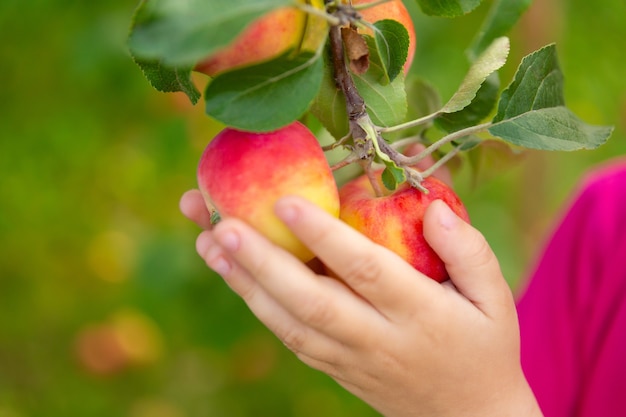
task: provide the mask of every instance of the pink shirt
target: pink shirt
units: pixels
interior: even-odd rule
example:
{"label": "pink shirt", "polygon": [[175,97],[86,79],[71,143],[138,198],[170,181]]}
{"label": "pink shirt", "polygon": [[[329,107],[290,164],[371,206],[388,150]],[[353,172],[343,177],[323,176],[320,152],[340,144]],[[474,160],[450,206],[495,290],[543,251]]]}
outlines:
{"label": "pink shirt", "polygon": [[520,297],[518,304],[521,338],[522,365],[528,380],[546,417],[603,417],[626,416],[626,158],[599,168],[586,177],[571,206],[549,242],[524,293]]}

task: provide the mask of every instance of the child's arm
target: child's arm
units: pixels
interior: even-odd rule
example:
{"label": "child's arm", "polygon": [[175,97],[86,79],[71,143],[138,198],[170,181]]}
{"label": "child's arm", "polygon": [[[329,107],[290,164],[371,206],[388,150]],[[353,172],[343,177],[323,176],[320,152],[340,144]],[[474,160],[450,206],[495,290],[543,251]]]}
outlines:
{"label": "child's arm", "polygon": [[[442,285],[422,275],[392,252],[372,242],[348,226],[302,199],[288,196],[277,203],[276,213],[339,279],[317,274],[285,251],[275,246],[244,223],[233,219],[222,220],[213,231],[202,231],[197,241],[197,249],[208,265],[222,275],[230,287],[244,299],[255,315],[305,363],[328,374],[340,384],[386,416],[536,416],[542,415],[520,368],[519,335],[515,305],[509,288],[502,276],[495,256],[480,233],[457,217],[440,201],[435,202],[429,207],[424,221],[426,238],[447,265],[451,280]],[[206,216],[199,207],[204,203],[197,192],[189,192],[181,199],[181,210],[200,224],[206,224]]]}

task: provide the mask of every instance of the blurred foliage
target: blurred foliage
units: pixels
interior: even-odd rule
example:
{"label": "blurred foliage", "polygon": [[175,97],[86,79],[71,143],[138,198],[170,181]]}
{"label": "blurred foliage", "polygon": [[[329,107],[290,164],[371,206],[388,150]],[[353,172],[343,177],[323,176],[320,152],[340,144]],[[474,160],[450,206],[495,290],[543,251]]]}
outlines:
{"label": "blurred foliage", "polygon": [[[124,43],[136,1],[9,0],[0,3],[0,80],[0,309],[0,417],[126,416],[130,417],[369,416],[377,415],[326,377],[301,364],[253,318],[245,306],[195,255],[194,243],[198,229],[178,213],[178,199],[185,190],[195,186],[195,167],[202,149],[219,127],[202,115],[202,106],[191,107],[179,96],[154,92],[126,53]],[[475,225],[481,229],[493,246],[513,287],[528,273],[545,238],[580,176],[593,165],[625,152],[626,125],[626,65],[621,57],[626,31],[626,10],[622,0],[605,0],[601,6],[582,0],[560,0],[551,2],[537,1],[512,35],[512,55],[501,76],[507,84],[522,56],[548,43],[556,42],[566,80],[566,99],[570,108],[589,123],[616,125],[617,130],[607,145],[596,151],[569,153],[529,153],[501,164],[489,163],[486,178],[475,185],[464,163],[455,178]],[[412,72],[433,82],[448,98],[468,68],[464,53],[488,7],[488,0],[475,13],[453,20],[422,17],[414,7],[419,46]]]}

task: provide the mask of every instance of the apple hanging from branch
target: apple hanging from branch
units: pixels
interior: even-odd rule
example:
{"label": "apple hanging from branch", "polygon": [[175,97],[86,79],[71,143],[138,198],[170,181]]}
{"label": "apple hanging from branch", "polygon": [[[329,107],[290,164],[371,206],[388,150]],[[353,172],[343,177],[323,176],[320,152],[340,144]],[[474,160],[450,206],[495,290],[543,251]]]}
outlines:
{"label": "apple hanging from branch", "polygon": [[[380,243],[393,249],[419,269],[439,281],[446,278],[440,267],[429,269],[436,262],[423,244],[419,222],[428,202],[441,197],[464,219],[468,216],[452,189],[442,187],[430,175],[451,158],[479,148],[485,140],[496,140],[523,148],[567,151],[596,148],[606,142],[613,128],[589,125],[578,118],[565,106],[561,74],[554,45],[549,45],[524,57],[510,85],[499,92],[499,82],[493,82],[508,56],[510,45],[504,34],[513,27],[526,8],[507,9],[506,2],[496,2],[468,51],[471,66],[456,92],[442,105],[436,91],[422,90],[418,94],[435,96],[426,112],[409,121],[407,115],[416,113],[415,99],[407,100],[405,87],[412,74],[408,71],[414,58],[416,39],[413,23],[403,1],[399,0],[246,0],[229,0],[229,5],[212,0],[187,0],[183,6],[173,7],[171,0],[143,0],[137,10],[129,40],[131,53],[154,87],[161,91],[184,91],[194,103],[201,97],[190,76],[194,69],[211,75],[204,93],[206,114],[229,126],[208,144],[198,169],[198,180],[209,207],[217,209],[222,216],[240,217],[303,260],[313,257],[272,214],[273,203],[282,195],[299,193],[333,214],[340,217]],[[365,175],[341,189],[342,201],[322,150],[344,148],[348,155],[333,168],[359,164]],[[482,2],[478,0],[416,0],[423,13],[430,16],[455,17],[469,13]],[[336,141],[322,149],[313,134],[297,120],[307,121],[309,115],[313,115]],[[351,68],[346,60],[356,46],[362,50],[368,65]],[[436,152],[443,155],[433,166],[420,172],[414,164]],[[400,145],[423,142],[425,150],[414,156],[402,155]],[[399,212],[404,220],[393,220]]]}
{"label": "apple hanging from branch", "polygon": [[297,195],[305,198],[337,218],[339,211],[339,203],[337,187],[333,175],[323,152],[316,138],[307,127],[299,122],[295,122],[274,132],[256,133],[227,128],[222,131],[209,143],[201,157],[198,169],[198,184],[210,211],[216,210],[222,218],[235,217],[245,220],[276,244],[286,249],[305,262],[312,259],[313,255],[287,228],[273,212],[274,205],[279,198],[286,195]]}
{"label": "apple hanging from branch", "polygon": [[468,213],[460,199],[450,187],[435,177],[428,177],[420,184],[428,192],[424,192],[405,183],[393,191],[384,188],[381,179],[382,169],[374,173],[380,189],[386,189],[383,196],[377,195],[369,177],[362,175],[342,186],[339,191],[341,209],[340,219],[367,236],[373,241],[397,253],[415,268],[440,283],[448,278],[444,263],[427,243],[423,235],[423,218],[428,205],[433,201],[438,199],[443,201],[460,217],[469,223]]}
{"label": "apple hanging from branch", "polygon": [[[226,71],[263,62],[292,51],[315,51],[324,39],[327,31],[325,19],[320,17],[323,13],[324,6],[322,0],[301,0],[299,4],[304,5],[308,13],[297,7],[283,7],[271,11],[255,20],[230,43],[195,65],[194,70],[213,76]],[[409,34],[409,47],[405,68],[406,72],[410,68],[416,48],[416,35],[411,17],[402,0],[392,0],[363,8],[359,13],[364,21],[372,23],[387,19],[396,20],[406,27]],[[352,4],[356,10],[378,0],[354,0]],[[358,30],[361,34],[373,35],[371,28],[364,26]],[[312,10],[319,10],[318,14],[312,14]]]}

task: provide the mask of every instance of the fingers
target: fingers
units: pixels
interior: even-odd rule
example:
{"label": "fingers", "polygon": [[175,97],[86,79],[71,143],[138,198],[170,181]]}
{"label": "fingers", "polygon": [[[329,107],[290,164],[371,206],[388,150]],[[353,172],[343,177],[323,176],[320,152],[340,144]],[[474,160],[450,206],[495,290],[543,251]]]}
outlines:
{"label": "fingers", "polygon": [[[308,267],[286,251],[276,246],[258,233],[245,223],[235,219],[226,219],[216,226],[212,234],[218,249],[211,249],[222,252],[217,256],[210,254],[206,258],[210,266],[216,269],[246,301],[255,314],[273,321],[271,315],[264,314],[263,310],[268,303],[268,297],[276,304],[281,306],[295,320],[332,338],[349,344],[362,339],[363,326],[372,325],[379,318],[369,304],[357,297],[338,281],[325,277],[316,276]],[[278,323],[269,323],[269,327],[284,335],[289,333],[280,330]],[[259,288],[268,296],[261,301],[258,300]],[[254,285],[247,281],[254,280]]]}
{"label": "fingers", "polygon": [[211,231],[205,231],[199,235],[196,244],[197,250],[208,266],[222,273],[225,281],[233,291],[239,295],[258,319],[271,331],[291,350],[307,363],[319,369],[323,362],[332,361],[333,353],[342,349],[341,344],[299,321],[257,282],[256,278],[243,268],[227,253],[223,250],[215,240]]}
{"label": "fingers", "polygon": [[181,198],[179,204],[179,208],[184,215],[204,229],[211,229],[211,216],[208,210],[200,190],[194,189],[184,193]]}
{"label": "fingers", "polygon": [[502,308],[509,309],[513,302],[510,289],[503,277],[496,257],[482,234],[457,216],[452,211],[444,202],[438,200],[431,203],[426,212],[424,219],[424,234],[427,241],[444,262],[452,282],[460,292],[484,313],[488,315],[500,312]]}
{"label": "fingers", "polygon": [[416,303],[425,306],[430,304],[432,293],[427,289],[439,286],[417,271],[393,252],[374,243],[360,233],[341,221],[333,217],[304,199],[293,197],[285,197],[276,204],[276,213],[307,247],[311,249],[323,263],[335,273],[354,291],[370,303],[383,315],[388,316],[400,311],[414,310]]}

